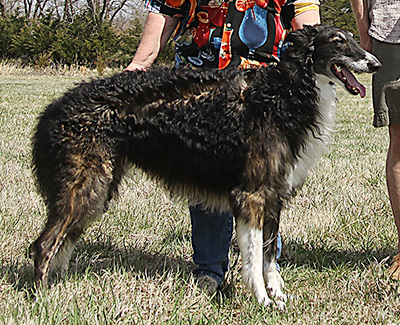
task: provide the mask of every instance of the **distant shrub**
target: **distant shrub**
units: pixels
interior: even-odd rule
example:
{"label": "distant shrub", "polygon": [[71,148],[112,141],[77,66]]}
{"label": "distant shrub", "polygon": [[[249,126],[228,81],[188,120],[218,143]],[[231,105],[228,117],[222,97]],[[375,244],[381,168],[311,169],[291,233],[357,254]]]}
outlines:
{"label": "distant shrub", "polygon": [[[142,31],[142,24],[138,21],[134,21],[131,28],[124,31],[119,31],[106,21],[95,21],[85,14],[75,17],[71,22],[58,20],[51,16],[37,19],[27,19],[15,16],[0,19],[0,58],[7,59],[19,59],[26,63],[42,67],[51,63],[71,65],[85,65],[93,68],[102,69],[106,66],[114,67],[125,66],[130,62],[139,43]],[[158,62],[167,63],[172,62],[174,57],[172,44],[168,44],[165,49],[160,55]]]}

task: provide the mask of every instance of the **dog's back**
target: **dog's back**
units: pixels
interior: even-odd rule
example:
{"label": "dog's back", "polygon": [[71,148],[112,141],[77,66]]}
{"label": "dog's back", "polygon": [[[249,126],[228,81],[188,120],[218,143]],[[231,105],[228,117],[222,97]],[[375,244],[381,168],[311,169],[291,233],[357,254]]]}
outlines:
{"label": "dog's back", "polygon": [[[109,78],[82,84],[71,90],[62,98],[49,105],[40,118],[33,141],[33,164],[37,177],[39,187],[46,198],[60,195],[56,192],[62,189],[71,172],[82,169],[95,168],[94,174],[103,171],[107,177],[107,183],[118,173],[116,166],[121,167],[125,162],[137,165],[156,178],[160,178],[171,187],[189,187],[194,183],[200,191],[224,192],[240,183],[246,151],[246,140],[244,136],[244,119],[236,113],[241,109],[237,96],[237,87],[233,86],[224,78],[227,74],[214,71],[201,72],[188,70],[183,73],[172,73],[164,68],[151,70],[146,73],[122,73]],[[208,164],[213,164],[214,168],[210,169]],[[226,99],[230,97],[228,106]]]}

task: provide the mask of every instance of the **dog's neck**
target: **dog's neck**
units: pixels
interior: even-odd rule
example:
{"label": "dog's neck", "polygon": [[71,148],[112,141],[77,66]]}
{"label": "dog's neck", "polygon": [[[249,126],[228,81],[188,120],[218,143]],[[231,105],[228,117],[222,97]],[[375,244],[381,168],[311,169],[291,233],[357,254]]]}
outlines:
{"label": "dog's neck", "polygon": [[336,113],[336,84],[332,82],[329,78],[321,74],[316,74],[316,84],[319,91],[319,105],[320,109],[319,111],[318,122],[321,127],[321,134],[324,139],[323,140],[326,145],[329,142],[331,134],[333,130],[335,125]]}

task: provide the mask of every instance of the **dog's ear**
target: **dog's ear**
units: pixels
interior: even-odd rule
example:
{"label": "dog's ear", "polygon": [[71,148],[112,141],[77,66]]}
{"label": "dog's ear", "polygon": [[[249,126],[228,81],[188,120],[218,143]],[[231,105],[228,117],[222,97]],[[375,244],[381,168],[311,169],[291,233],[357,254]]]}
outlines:
{"label": "dog's ear", "polygon": [[304,25],[302,29],[299,29],[288,34],[286,38],[285,37],[285,42],[288,42],[292,44],[306,45],[307,44],[311,50],[313,44],[311,44],[314,36],[316,35],[317,31],[316,26],[310,25]]}
{"label": "dog's ear", "polygon": [[308,35],[312,35],[316,33],[316,30],[314,25],[310,25],[304,24],[302,30]]}
{"label": "dog's ear", "polygon": [[282,56],[286,55],[286,59],[294,57],[302,57],[303,63],[311,68],[313,60],[312,56],[315,50],[315,46],[314,42],[317,31],[317,27],[315,26],[304,25],[302,29],[299,29],[288,34],[286,38],[282,47]]}
{"label": "dog's ear", "polygon": [[295,44],[299,44],[304,43],[304,41],[307,36],[307,31],[304,29],[298,29],[300,30],[293,31],[288,34],[285,39],[285,43],[287,42],[292,43],[287,45]]}

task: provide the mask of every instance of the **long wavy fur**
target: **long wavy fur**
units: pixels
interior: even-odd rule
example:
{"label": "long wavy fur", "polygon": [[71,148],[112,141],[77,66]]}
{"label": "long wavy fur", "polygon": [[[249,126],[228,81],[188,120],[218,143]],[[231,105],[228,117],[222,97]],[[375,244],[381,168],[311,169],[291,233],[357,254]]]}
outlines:
{"label": "long wavy fur", "polygon": [[[65,251],[69,252],[79,236],[95,218],[103,212],[108,202],[117,192],[118,185],[130,164],[140,168],[177,195],[210,208],[224,210],[231,209],[236,216],[240,215],[250,223],[260,227],[264,216],[278,219],[281,205],[292,194],[287,179],[309,134],[318,135],[318,90],[312,63],[312,40],[316,31],[307,29],[292,34],[287,38],[288,46],[279,65],[261,69],[237,71],[193,70],[170,71],[166,68],[153,68],[146,72],[124,72],[108,78],[83,82],[49,105],[40,116],[33,139],[33,164],[38,186],[48,207],[48,219],[44,230],[32,246],[35,259],[35,280],[46,282],[51,262]],[[248,207],[260,201],[271,210],[265,211],[254,220]],[[63,256],[61,263],[69,258]]]}

